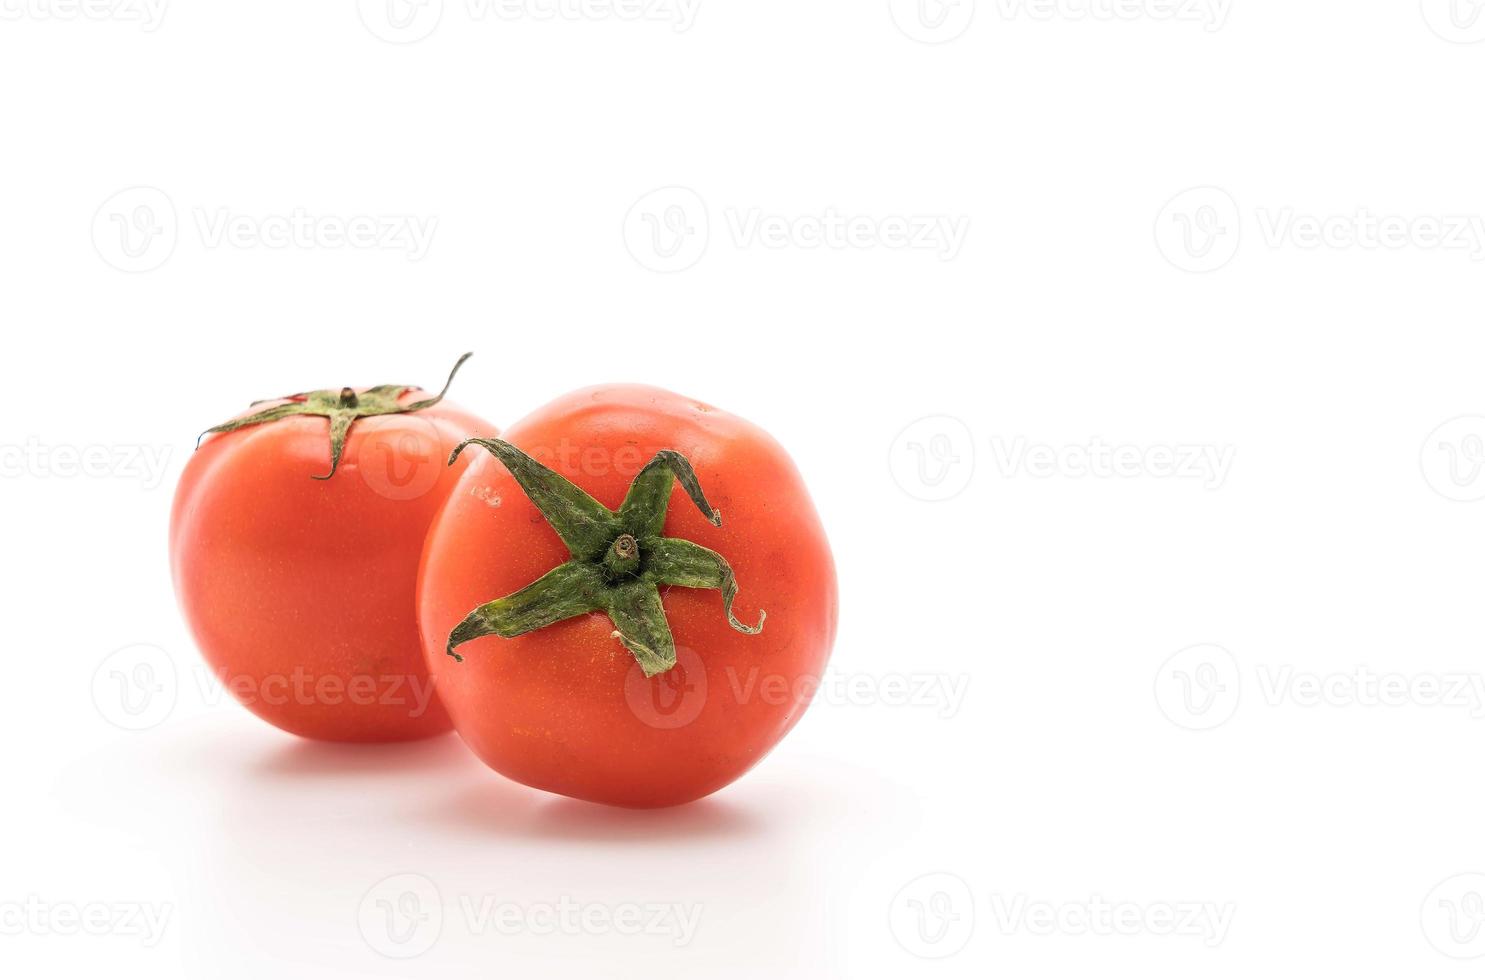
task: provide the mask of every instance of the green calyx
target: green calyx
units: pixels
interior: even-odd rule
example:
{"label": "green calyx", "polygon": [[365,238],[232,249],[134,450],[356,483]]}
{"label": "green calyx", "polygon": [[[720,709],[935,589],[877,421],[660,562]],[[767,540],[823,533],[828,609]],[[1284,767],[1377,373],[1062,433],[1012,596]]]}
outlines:
{"label": "green calyx", "polygon": [[437,405],[445,396],[458,370],[472,355],[472,351],[461,356],[451,370],[443,389],[436,396],[403,405],[399,400],[406,392],[419,389],[412,385],[381,385],[358,393],[353,388],[329,389],[286,396],[284,403],[207,429],[198,437],[197,448],[206,434],[228,432],[297,415],[321,416],[330,420],[331,465],[329,473],[312,479],[327,480],[336,473],[351,426],[357,419],[372,416],[412,413]]}
{"label": "green calyx", "polygon": [[510,444],[500,440],[469,439],[452,451],[450,466],[471,443],[485,448],[503,463],[570,552],[570,559],[523,589],[475,608],[450,634],[445,652],[462,663],[454,647],[484,636],[515,637],[579,615],[597,611],[607,614],[615,628],[613,635],[633,654],[647,678],[665,672],[676,665],[676,651],[659,592],[661,585],[720,590],[729,625],[743,634],[759,634],[767,614],[760,611],[756,627],[739,622],[732,609],[738,588],[732,568],[722,556],[693,542],[661,536],[672,489],[676,480],[713,526],[721,526],[721,514],[707,502],[691,464],[679,452],[661,451],[635,477],[618,512],[611,511],[580,488]]}

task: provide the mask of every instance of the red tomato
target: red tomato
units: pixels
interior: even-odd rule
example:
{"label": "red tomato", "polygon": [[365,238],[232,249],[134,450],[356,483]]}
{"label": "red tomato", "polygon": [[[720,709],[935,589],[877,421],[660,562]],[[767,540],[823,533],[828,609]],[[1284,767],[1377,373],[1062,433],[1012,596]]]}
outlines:
{"label": "red tomato", "polygon": [[[345,741],[388,741],[420,738],[447,731],[451,723],[434,693],[422,658],[415,617],[415,586],[420,553],[430,522],[465,468],[445,465],[453,447],[472,434],[496,434],[496,427],[445,402],[410,413],[354,418],[332,477],[324,478],[331,467],[331,420],[301,413],[210,436],[185,468],[175,497],[171,525],[172,571],[180,604],[201,652],[226,688],[256,714],[286,731],[312,738]],[[404,406],[428,398],[424,392],[392,388],[383,404]],[[337,391],[308,396],[346,397]],[[364,401],[376,388],[356,392]],[[295,405],[282,399],[267,407]]]}
{"label": "red tomato", "polygon": [[[715,589],[658,586],[676,655],[675,666],[649,678],[605,611],[584,612],[514,637],[491,635],[458,643],[459,662],[448,654],[451,633],[479,606],[522,589],[575,556],[502,462],[477,444],[467,447],[459,461],[474,457],[430,531],[419,580],[419,618],[428,665],[459,734],[490,767],[527,785],[581,799],[630,807],[659,807],[696,800],[734,781],[762,758],[797,723],[817,687],[836,633],[837,595],[833,561],[825,535],[797,469],[779,444],[758,427],[725,412],[660,389],[624,384],[586,389],[562,397],[511,427],[504,440],[576,484],[608,509],[618,510],[637,474],[662,450],[674,450],[690,461],[706,498],[720,513],[721,526],[713,525],[673,479],[665,483],[663,534],[709,548],[729,561],[739,587],[736,609],[740,619],[752,624],[766,611],[766,626],[754,636],[730,627],[722,596]],[[612,587],[634,581],[616,572],[604,580]]]}

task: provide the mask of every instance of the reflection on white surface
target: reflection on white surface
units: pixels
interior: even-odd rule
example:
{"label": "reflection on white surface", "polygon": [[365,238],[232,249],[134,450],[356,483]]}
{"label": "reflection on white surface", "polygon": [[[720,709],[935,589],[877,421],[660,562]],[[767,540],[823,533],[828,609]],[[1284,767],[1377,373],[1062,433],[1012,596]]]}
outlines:
{"label": "reflection on white surface", "polygon": [[[439,975],[483,976],[554,960],[618,976],[689,963],[715,971],[818,973],[830,964],[830,936],[852,880],[833,869],[831,824],[848,819],[855,835],[884,829],[911,809],[887,804],[884,784],[810,760],[771,759],[730,789],[687,807],[653,811],[618,810],[553,796],[506,781],[477,761],[454,736],[392,746],[333,745],[284,737],[235,710],[165,726],[147,738],[120,738],[66,771],[57,792],[74,818],[129,835],[166,873],[165,897],[180,910],[167,944],[191,975],[304,975],[329,970],[376,976],[403,975],[409,959]],[[89,810],[101,792],[114,802],[107,811]]]}

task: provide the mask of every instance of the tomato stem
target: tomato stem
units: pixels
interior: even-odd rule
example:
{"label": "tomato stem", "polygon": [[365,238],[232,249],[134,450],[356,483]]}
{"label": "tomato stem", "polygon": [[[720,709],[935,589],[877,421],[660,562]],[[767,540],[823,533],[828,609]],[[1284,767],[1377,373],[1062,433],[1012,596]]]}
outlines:
{"label": "tomato stem", "polygon": [[603,559],[604,566],[615,580],[635,573],[640,565],[640,547],[636,539],[629,532],[618,536]]}
{"label": "tomato stem", "polygon": [[609,510],[579,487],[503,440],[470,439],[456,447],[449,460],[451,465],[469,444],[480,445],[501,461],[569,550],[570,559],[522,590],[476,608],[451,630],[445,652],[462,663],[454,648],[483,636],[515,637],[579,615],[599,611],[608,615],[615,628],[613,635],[631,652],[648,678],[667,671],[676,665],[676,650],[659,592],[660,585],[719,590],[729,624],[742,634],[760,633],[766,616],[761,610],[756,627],[741,623],[732,612],[738,588],[732,568],[722,556],[690,541],[662,536],[672,488],[677,481],[713,526],[721,526],[721,514],[708,503],[690,462],[671,449],[657,454],[635,477],[618,512]]}
{"label": "tomato stem", "polygon": [[331,465],[329,473],[313,479],[326,480],[336,474],[350,429],[357,419],[374,416],[413,413],[436,405],[443,399],[460,368],[472,355],[471,351],[461,356],[451,370],[443,388],[437,395],[407,404],[402,404],[401,399],[407,392],[418,390],[416,385],[381,385],[358,392],[354,388],[326,389],[287,396],[276,405],[207,429],[198,437],[197,448],[207,434],[231,432],[241,428],[267,423],[295,415],[322,416],[330,421]]}

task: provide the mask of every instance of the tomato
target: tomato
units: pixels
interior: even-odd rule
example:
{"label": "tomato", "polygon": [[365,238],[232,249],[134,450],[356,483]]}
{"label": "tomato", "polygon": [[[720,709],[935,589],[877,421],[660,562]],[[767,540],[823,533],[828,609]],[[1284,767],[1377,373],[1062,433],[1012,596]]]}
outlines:
{"label": "tomato", "polygon": [[772,436],[736,416],[661,389],[620,384],[581,390],[560,398],[510,427],[502,441],[469,445],[458,460],[473,459],[430,530],[419,580],[419,619],[427,662],[458,733],[488,766],[529,786],[593,802],[640,808],[681,804],[713,793],[750,769],[796,724],[815,692],[833,642],[838,615],[834,563],[819,519],[795,465]]}
{"label": "tomato", "polygon": [[187,464],[174,499],[170,536],[172,574],[182,610],[204,658],[229,692],[263,719],[297,736],[342,741],[412,740],[445,732],[451,726],[424,666],[416,624],[415,585],[422,545],[431,521],[466,467],[445,465],[452,448],[471,434],[497,434],[492,425],[416,388],[386,387],[316,392],[256,405],[246,414],[213,430]]}

